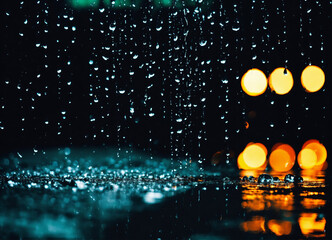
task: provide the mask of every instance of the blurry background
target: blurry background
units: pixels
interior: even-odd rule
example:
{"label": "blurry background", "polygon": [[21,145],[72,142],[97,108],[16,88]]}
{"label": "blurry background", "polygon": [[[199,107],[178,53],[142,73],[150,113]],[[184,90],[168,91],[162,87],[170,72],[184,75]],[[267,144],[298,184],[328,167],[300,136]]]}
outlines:
{"label": "blurry background", "polygon": [[[0,130],[1,150],[3,154],[23,148],[39,152],[49,147],[88,146],[130,147],[145,151],[152,156],[159,155],[172,158],[203,161],[210,158],[217,151],[224,150],[238,154],[249,141],[261,142],[269,148],[278,141],[290,143],[297,152],[307,139],[316,138],[331,150],[331,130],[330,126],[331,104],[330,84],[332,59],[331,42],[331,31],[332,1],[248,1],[240,0],[235,4],[230,1],[129,1],[125,0],[85,1],[74,0],[42,1],[13,0],[1,3],[0,20],[1,33]],[[293,74],[294,86],[290,93],[280,96],[268,90],[259,97],[250,97],[242,91],[240,83],[242,75],[251,68],[259,68],[268,76],[276,67],[287,67]],[[300,84],[301,71],[309,64],[317,65],[325,71],[326,79],[324,87],[316,93],[306,93]]]}

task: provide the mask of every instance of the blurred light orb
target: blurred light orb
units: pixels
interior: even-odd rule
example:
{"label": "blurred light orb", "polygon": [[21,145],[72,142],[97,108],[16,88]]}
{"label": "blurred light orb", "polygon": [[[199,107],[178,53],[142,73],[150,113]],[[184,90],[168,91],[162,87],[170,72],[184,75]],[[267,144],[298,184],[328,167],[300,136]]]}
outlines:
{"label": "blurred light orb", "polygon": [[255,169],[256,170],[262,171],[266,170],[266,169],[268,162],[269,161],[265,161],[265,163],[261,166]]}
{"label": "blurred light orb", "polygon": [[243,76],[241,80],[241,86],[244,92],[250,96],[258,96],[262,94],[266,91],[268,83],[267,79],[265,75],[261,70],[254,68],[249,70],[243,75]]}
{"label": "blurred light orb", "polygon": [[268,151],[264,144],[260,143],[255,143],[255,145],[261,148],[261,150],[262,148],[265,153],[265,158],[267,156],[268,152]]}
{"label": "blurred light orb", "polygon": [[288,93],[290,92],[292,88],[294,83],[292,74],[291,73],[288,69],[284,68],[277,68],[270,74],[269,79],[269,86],[273,92],[274,90],[274,92],[279,95],[283,95]]}
{"label": "blurred light orb", "polygon": [[279,143],[276,143],[272,146],[271,151],[272,152],[277,149],[280,145],[285,144],[281,142],[277,142]]}
{"label": "blurred light orb", "polygon": [[294,161],[295,164],[296,156],[295,150],[289,145],[287,144],[279,144],[281,145],[277,146],[277,149],[281,149],[285,151],[290,155],[291,161]]}
{"label": "blurred light orb", "polygon": [[317,157],[316,153],[311,149],[305,148],[301,150],[298,155],[298,162],[299,166],[303,169],[310,169],[314,167],[316,165],[317,161]]}
{"label": "blurred light orb", "polygon": [[307,66],[303,71],[301,77],[301,83],[303,87],[306,91],[311,93],[319,91],[323,86],[325,82],[325,76],[324,71],[320,68],[318,66],[310,65],[311,66]]}
{"label": "blurred light orb", "polygon": [[291,154],[285,150],[280,148],[278,148],[272,152],[269,157],[269,163],[272,169],[278,172],[286,172],[290,170],[291,170],[295,163],[295,160]]}
{"label": "blurred light orb", "polygon": [[245,148],[243,152],[243,159],[247,166],[248,166],[251,168],[258,168],[262,166],[266,161],[266,154],[264,150],[259,144],[253,143]]}
{"label": "blurred light orb", "polygon": [[327,157],[327,151],[323,144],[315,142],[310,142],[312,143],[307,144],[305,148],[308,149],[310,149],[314,151],[317,157],[317,160],[316,165],[320,165],[324,163],[326,161]]}
{"label": "blurred light orb", "polygon": [[241,169],[247,170],[251,169],[245,162],[243,158],[243,152],[241,152],[238,157],[237,160],[238,168]]}

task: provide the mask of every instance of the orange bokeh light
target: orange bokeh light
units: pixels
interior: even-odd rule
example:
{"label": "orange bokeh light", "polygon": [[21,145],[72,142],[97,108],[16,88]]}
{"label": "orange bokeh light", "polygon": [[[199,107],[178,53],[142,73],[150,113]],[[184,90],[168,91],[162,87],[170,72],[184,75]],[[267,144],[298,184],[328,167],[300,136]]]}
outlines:
{"label": "orange bokeh light", "polygon": [[270,74],[269,79],[269,85],[271,89],[271,90],[276,92],[276,94],[283,95],[288,93],[292,89],[294,81],[293,82],[293,77],[291,73],[288,69],[282,68],[277,68]]}
{"label": "orange bokeh light", "polygon": [[269,163],[272,169],[278,172],[286,172],[290,170],[291,170],[294,165],[295,161],[293,161],[292,162],[291,157],[288,152],[282,149],[275,149],[270,155],[269,159]]}
{"label": "orange bokeh light", "polygon": [[303,144],[302,149],[304,148],[309,144],[314,142],[319,143],[319,141],[315,139],[312,139],[308,140]]}
{"label": "orange bokeh light", "polygon": [[317,161],[317,156],[315,152],[311,149],[305,148],[301,150],[298,155],[298,162],[299,166],[303,169],[310,169],[314,167],[316,165]]}
{"label": "orange bokeh light", "polygon": [[258,96],[264,93],[267,87],[267,79],[265,75],[261,70],[254,68],[249,70],[243,75],[243,76],[241,80],[241,86],[244,92],[249,95],[252,96]]}
{"label": "orange bokeh light", "polygon": [[285,151],[290,155],[291,161],[295,161],[296,159],[296,154],[294,150],[290,145],[286,144],[280,144],[277,148],[277,149],[281,149]]}
{"label": "orange bokeh light", "polygon": [[273,170],[277,171],[278,172],[286,172],[290,170],[291,170],[295,163],[296,158],[296,154],[294,150],[290,145],[281,143],[276,143],[272,148],[272,152],[270,155],[269,159],[269,163]]}
{"label": "orange bokeh light", "polygon": [[327,169],[328,165],[327,161],[325,161],[325,162],[319,165],[316,164],[313,169],[319,171],[323,171]]}
{"label": "orange bokeh light", "polygon": [[285,143],[277,142],[279,143],[274,144],[271,149],[271,153],[272,152],[280,146],[281,145]]}
{"label": "orange bokeh light", "polygon": [[323,86],[325,82],[325,75],[323,70],[317,66],[311,65],[309,66],[307,66],[303,71],[301,77],[301,83],[304,89],[308,92],[316,92],[320,90]]}

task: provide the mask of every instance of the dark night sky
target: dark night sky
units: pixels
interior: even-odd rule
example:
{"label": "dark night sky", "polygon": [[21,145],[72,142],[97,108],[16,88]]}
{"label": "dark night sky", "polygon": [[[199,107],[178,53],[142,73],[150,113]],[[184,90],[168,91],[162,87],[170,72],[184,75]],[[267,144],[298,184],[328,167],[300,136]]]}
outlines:
{"label": "dark night sky", "polygon": [[[0,14],[1,30],[0,133],[1,153],[23,148],[43,149],[56,146],[130,146],[151,151],[155,154],[177,157],[208,158],[216,151],[226,148],[232,149],[238,153],[249,141],[259,141],[270,147],[275,143],[281,141],[291,144],[297,151],[308,138],[318,138],[330,149],[331,141],[330,113],[331,109],[330,85],[332,57],[331,44],[331,4],[325,1],[286,1],[284,8],[281,1],[256,1],[252,10],[252,1],[239,1],[236,7],[228,1],[209,2],[200,12],[200,4],[186,8],[154,8],[152,3],[144,2],[140,7],[123,9],[102,8],[75,10],[63,1],[22,1],[12,0],[2,4]],[[293,74],[294,86],[291,92],[284,96],[275,95],[268,89],[263,95],[254,98],[246,95],[241,90],[240,79],[247,70],[254,67],[262,70],[268,76],[276,67],[284,67],[287,58],[287,67]],[[300,82],[301,72],[310,62],[324,69],[326,76],[326,82],[322,90],[313,94],[305,93]],[[251,110],[257,114],[255,118],[248,117]],[[251,126],[247,131],[244,126],[247,120]],[[252,49],[253,41],[257,46]]]}

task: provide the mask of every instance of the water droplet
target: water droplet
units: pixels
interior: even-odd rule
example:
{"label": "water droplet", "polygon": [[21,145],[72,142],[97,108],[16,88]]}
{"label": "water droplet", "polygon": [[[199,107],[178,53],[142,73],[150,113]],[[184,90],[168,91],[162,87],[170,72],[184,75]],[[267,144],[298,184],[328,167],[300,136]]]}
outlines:
{"label": "water droplet", "polygon": [[206,45],[207,44],[207,40],[204,40],[200,42],[200,46],[202,46],[202,47]]}
{"label": "water droplet", "polygon": [[273,183],[273,177],[271,175],[267,174],[261,174],[258,178],[258,183],[261,184],[269,184]]}

